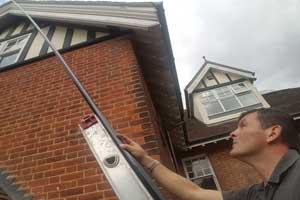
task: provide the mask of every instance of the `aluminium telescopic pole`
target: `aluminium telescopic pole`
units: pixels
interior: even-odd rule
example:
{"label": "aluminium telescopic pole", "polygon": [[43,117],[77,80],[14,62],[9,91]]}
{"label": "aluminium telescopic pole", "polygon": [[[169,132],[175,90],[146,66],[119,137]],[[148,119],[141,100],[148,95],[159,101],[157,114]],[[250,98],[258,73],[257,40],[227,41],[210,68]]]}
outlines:
{"label": "aluminium telescopic pole", "polygon": [[106,129],[111,138],[117,147],[123,155],[138,177],[148,190],[155,200],[162,200],[164,199],[161,194],[159,190],[150,177],[144,170],[142,166],[134,159],[132,155],[122,149],[120,146],[121,143],[117,136],[116,131],[113,129],[108,121],[100,111],[90,96],[87,91],[73,72],[69,66],[55,47],[32,18],[15,0],[11,0],[22,12],[30,21],[42,36],[53,51],[56,56],[63,65],[65,70],[76,86],[85,100],[88,104],[91,109],[101,122]]}

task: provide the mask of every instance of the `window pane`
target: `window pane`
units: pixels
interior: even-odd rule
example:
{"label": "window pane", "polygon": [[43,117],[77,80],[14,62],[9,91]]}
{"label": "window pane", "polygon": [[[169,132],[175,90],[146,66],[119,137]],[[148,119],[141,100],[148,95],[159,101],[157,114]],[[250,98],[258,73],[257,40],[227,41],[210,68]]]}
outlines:
{"label": "window pane", "polygon": [[17,41],[18,40],[15,40],[13,41],[8,42],[6,46],[3,51],[4,52],[6,52],[15,48],[12,48],[16,45]]}
{"label": "window pane", "polygon": [[256,97],[253,93],[246,93],[248,94],[243,94],[238,96],[239,99],[243,105],[244,106],[248,106],[253,105],[259,103],[258,99]]}
{"label": "window pane", "polygon": [[210,169],[211,168],[208,168],[203,170],[205,175],[211,175],[212,173]]}
{"label": "window pane", "polygon": [[205,176],[207,177],[202,177],[194,180],[192,181],[201,187],[205,189],[208,189],[217,190],[217,187],[215,182],[213,178],[213,176]]}
{"label": "window pane", "polygon": [[205,175],[204,174],[202,170],[200,169],[197,169],[193,170],[196,177],[200,177]]}
{"label": "window pane", "polygon": [[0,59],[1,59],[0,63],[0,67],[1,67],[14,63],[16,61],[18,54],[17,52],[16,54],[8,55],[9,56],[4,56],[1,58]]}
{"label": "window pane", "polygon": [[20,48],[24,46],[26,42],[27,37],[23,37],[23,38],[18,39],[18,47],[20,47]]}
{"label": "window pane", "polygon": [[203,170],[203,168],[207,165],[207,161],[205,160],[195,160],[197,161],[193,161],[192,168],[193,171],[195,175],[199,177],[199,176],[203,176],[204,175]]}
{"label": "window pane", "polygon": [[223,109],[218,101],[215,101],[211,102],[204,104],[205,110],[206,108],[207,113],[209,116],[212,115],[217,114],[223,112]]}
{"label": "window pane", "polygon": [[219,98],[223,98],[228,97],[233,95],[230,89],[226,86],[227,87],[223,87],[215,89],[216,92]]}
{"label": "window pane", "polygon": [[202,93],[201,94],[202,100],[204,103],[214,101],[216,100],[215,96],[214,96],[212,91],[207,91]]}
{"label": "window pane", "polygon": [[220,100],[224,107],[226,111],[237,109],[241,107],[239,103],[235,97],[233,96],[231,96],[231,97],[223,99]]}

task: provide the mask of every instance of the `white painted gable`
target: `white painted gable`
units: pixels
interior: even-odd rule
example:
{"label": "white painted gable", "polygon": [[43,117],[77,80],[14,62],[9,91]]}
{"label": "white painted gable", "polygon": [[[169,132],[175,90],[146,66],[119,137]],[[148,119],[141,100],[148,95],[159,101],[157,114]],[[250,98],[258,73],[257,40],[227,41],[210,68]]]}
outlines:
{"label": "white painted gable", "polygon": [[194,117],[205,124],[210,125],[220,123],[237,118],[241,112],[251,109],[263,107],[269,107],[268,103],[264,100],[253,85],[253,81],[256,79],[253,72],[216,63],[205,60],[205,62],[202,67],[197,73],[185,89],[187,108],[187,110],[189,117]]}
{"label": "white painted gable", "polygon": [[208,61],[206,61],[198,72],[192,80],[186,87],[185,89],[188,94],[192,93],[195,89],[200,89],[213,86],[220,84],[237,80],[242,78],[251,80],[255,80],[255,77],[253,72],[248,71],[228,66],[223,65],[216,63]]}

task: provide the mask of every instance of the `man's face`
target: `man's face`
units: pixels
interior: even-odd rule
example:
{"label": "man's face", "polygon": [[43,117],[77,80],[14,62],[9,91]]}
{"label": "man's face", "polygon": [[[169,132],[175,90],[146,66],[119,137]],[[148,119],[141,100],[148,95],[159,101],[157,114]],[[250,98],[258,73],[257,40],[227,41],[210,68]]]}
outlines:
{"label": "man's face", "polygon": [[260,123],[257,117],[257,113],[255,112],[256,113],[251,113],[245,116],[239,121],[237,129],[233,131],[230,135],[233,141],[232,150],[230,151],[230,155],[234,157],[241,158],[254,155],[260,151],[261,149],[265,147],[267,143],[266,140],[266,134],[264,129],[262,128]]}

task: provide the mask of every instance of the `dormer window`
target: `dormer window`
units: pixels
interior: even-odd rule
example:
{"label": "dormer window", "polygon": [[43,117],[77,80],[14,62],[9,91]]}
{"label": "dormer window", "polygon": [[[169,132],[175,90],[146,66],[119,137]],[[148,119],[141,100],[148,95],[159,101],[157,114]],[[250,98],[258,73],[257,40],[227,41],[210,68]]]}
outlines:
{"label": "dormer window", "polygon": [[248,87],[243,83],[238,83],[231,85],[225,86],[213,89],[201,93],[202,102],[209,118],[213,118],[217,117],[221,114],[234,111],[239,111],[244,108],[255,105],[261,105],[258,99]]}
{"label": "dormer window", "polygon": [[6,66],[10,65],[17,62],[19,57],[21,54],[29,38],[30,33],[26,35],[17,38],[9,39],[11,40],[4,41],[0,43],[0,68]]}
{"label": "dormer window", "polygon": [[243,112],[249,110],[262,107],[266,108],[270,107],[263,97],[256,89],[253,85],[253,83],[256,79],[253,72],[205,60],[204,66],[200,69],[186,87],[185,90],[188,118],[194,118],[208,125],[213,125],[235,119]]}

